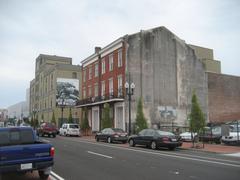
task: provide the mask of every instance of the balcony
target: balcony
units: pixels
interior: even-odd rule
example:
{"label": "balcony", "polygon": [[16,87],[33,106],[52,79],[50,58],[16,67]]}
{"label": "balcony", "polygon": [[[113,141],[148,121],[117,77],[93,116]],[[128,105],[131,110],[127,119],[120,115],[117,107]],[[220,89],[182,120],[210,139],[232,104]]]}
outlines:
{"label": "balcony", "polygon": [[84,99],[78,101],[76,105],[78,107],[89,106],[93,106],[99,104],[103,104],[109,102],[119,102],[124,101],[124,97],[122,93],[118,93],[118,95],[114,95],[114,93],[109,93],[111,94],[107,94],[102,96],[92,97]]}

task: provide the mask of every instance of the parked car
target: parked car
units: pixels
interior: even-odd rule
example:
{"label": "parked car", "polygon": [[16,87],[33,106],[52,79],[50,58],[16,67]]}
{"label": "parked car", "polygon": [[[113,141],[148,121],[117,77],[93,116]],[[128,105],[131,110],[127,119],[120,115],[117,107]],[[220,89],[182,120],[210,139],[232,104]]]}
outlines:
{"label": "parked car", "polygon": [[64,123],[60,129],[59,132],[60,137],[61,135],[68,136],[80,136],[80,128],[78,124],[68,123]]}
{"label": "parked car", "polygon": [[240,126],[237,131],[237,127],[234,127],[231,131],[228,136],[224,136],[222,137],[222,141],[224,144],[235,145],[240,144]]}
{"label": "parked car", "polygon": [[220,144],[221,142],[222,135],[221,134],[221,127],[215,127],[209,128],[211,127],[205,127],[205,131],[204,132],[199,134],[199,140],[205,142],[213,142],[217,144]]}
{"label": "parked car", "polygon": [[37,133],[38,135],[43,137],[43,136],[47,135],[48,137],[53,136],[51,137],[56,137],[57,131],[58,131],[55,125],[51,123],[47,122],[43,123],[42,123],[38,129],[37,127]]}
{"label": "parked car", "polygon": [[0,159],[1,157],[0,165],[0,177],[2,173],[21,172],[25,173],[26,172],[31,172],[35,170],[38,170],[39,175],[41,179],[48,179],[50,173],[54,162],[54,148],[52,145],[45,142],[39,141],[39,139],[36,135],[34,130],[30,127],[13,127],[9,128],[0,128]]}
{"label": "parked car", "polygon": [[128,139],[128,137],[127,133],[123,130],[119,128],[107,128],[103,129],[100,133],[99,131],[95,136],[96,141],[105,141],[109,143],[115,142],[119,141],[118,142],[126,143]]}
{"label": "parked car", "polygon": [[165,147],[171,150],[173,150],[177,147],[181,146],[182,144],[181,138],[177,136],[170,132],[163,131],[154,129],[145,129],[141,131],[136,135],[133,135],[129,137],[128,141],[130,146],[132,147],[136,145],[144,145],[151,148],[152,149],[157,149],[160,147]]}
{"label": "parked car", "polygon": [[187,142],[192,141],[197,134],[198,133],[185,132],[183,134],[182,132],[179,136],[181,137],[181,140]]}

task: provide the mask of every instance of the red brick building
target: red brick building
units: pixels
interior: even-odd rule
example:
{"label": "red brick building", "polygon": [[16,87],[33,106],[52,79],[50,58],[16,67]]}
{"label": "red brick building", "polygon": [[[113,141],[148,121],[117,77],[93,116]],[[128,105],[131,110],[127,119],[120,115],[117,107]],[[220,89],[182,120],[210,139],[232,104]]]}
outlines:
{"label": "red brick building", "polygon": [[89,123],[93,131],[97,131],[101,128],[100,120],[102,116],[103,108],[105,103],[110,103],[110,116],[113,121],[114,127],[125,129],[124,114],[124,105],[123,101],[125,77],[125,46],[121,37],[102,49],[98,47],[95,48],[95,53],[82,61],[83,70],[82,79],[82,100],[78,102],[78,107],[82,108],[86,107],[88,111],[88,117]]}
{"label": "red brick building", "polygon": [[224,74],[208,73],[208,99],[209,117],[209,121],[214,124],[221,123],[229,122],[240,119],[240,77],[236,76],[226,75]]}

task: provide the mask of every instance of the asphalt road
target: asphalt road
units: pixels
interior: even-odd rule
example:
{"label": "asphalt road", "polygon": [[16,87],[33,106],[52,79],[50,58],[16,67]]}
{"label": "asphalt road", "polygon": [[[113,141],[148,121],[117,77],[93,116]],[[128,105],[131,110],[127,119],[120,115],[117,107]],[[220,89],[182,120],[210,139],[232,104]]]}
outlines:
{"label": "asphalt road", "polygon": [[53,171],[64,179],[69,180],[124,180],[145,180],[158,179],[169,180],[173,179],[182,180],[203,180],[207,179],[216,180],[240,180],[240,158],[227,157],[211,153],[182,150],[170,151],[162,149],[156,151],[140,147],[130,148],[126,145],[116,144],[109,144],[101,142],[90,142],[77,137],[58,137],[56,138],[45,138],[55,146],[55,164],[53,168]]}

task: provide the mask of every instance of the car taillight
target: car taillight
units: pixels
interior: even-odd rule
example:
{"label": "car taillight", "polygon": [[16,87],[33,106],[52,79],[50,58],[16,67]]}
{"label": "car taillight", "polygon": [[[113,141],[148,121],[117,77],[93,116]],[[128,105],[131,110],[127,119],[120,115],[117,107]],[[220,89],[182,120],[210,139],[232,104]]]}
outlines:
{"label": "car taillight", "polygon": [[163,136],[162,141],[169,141],[169,138],[168,137],[164,137]]}
{"label": "car taillight", "polygon": [[53,157],[54,157],[55,150],[54,147],[51,147],[50,152],[50,156]]}

